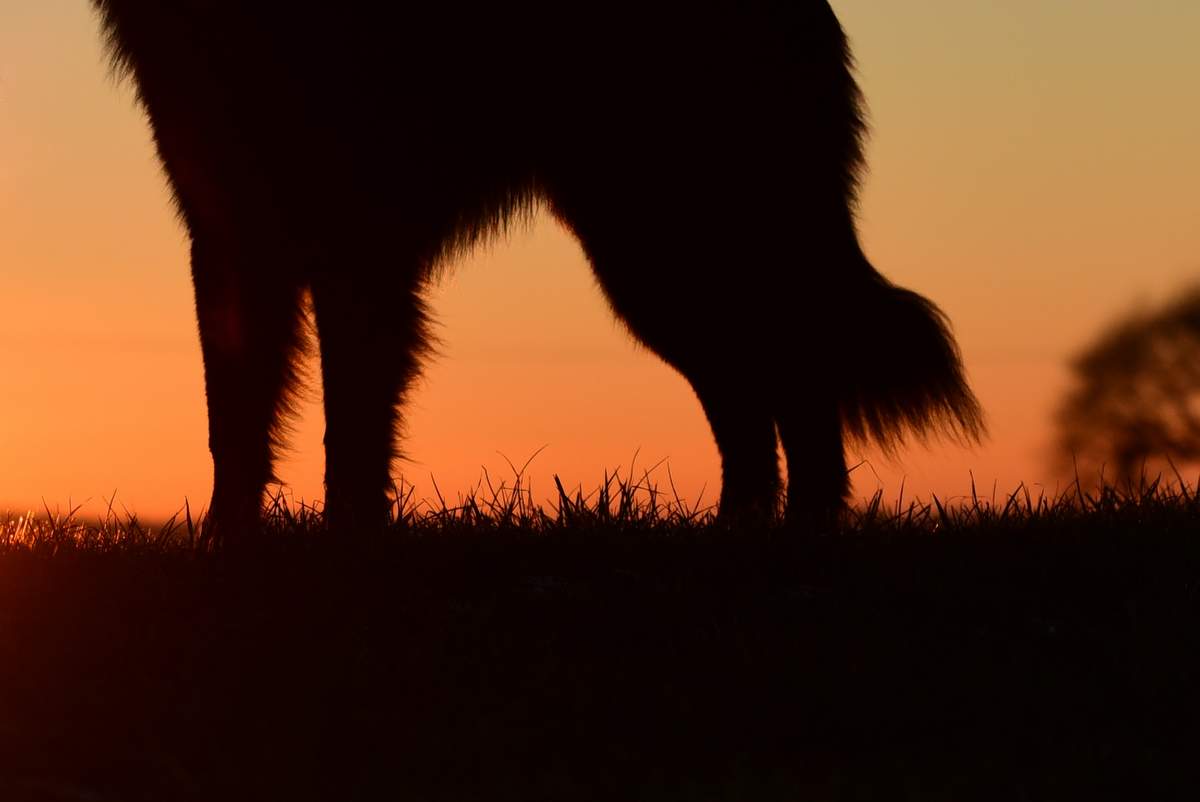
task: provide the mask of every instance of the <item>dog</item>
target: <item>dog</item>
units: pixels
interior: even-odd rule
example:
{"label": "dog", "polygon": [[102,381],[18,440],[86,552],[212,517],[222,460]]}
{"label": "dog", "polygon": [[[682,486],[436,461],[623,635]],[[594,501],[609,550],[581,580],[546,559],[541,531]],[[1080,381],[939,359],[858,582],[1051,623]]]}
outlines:
{"label": "dog", "polygon": [[[255,528],[297,386],[297,358],[306,348],[305,304],[311,302],[324,389],[326,514],[331,527],[372,527],[386,518],[403,401],[432,343],[425,291],[454,257],[545,208],[579,239],[610,307],[634,337],[688,379],[704,409],[722,459],[721,517],[771,521],[783,506],[790,521],[829,521],[847,499],[846,437],[894,447],[908,434],[978,438],[984,425],[946,318],[930,301],[883,278],[862,253],[855,226],[856,195],[863,169],[864,112],[846,36],[826,0],[696,4],[677,0],[564,4],[538,0],[493,3],[365,4],[274,0],[94,0],[115,71],[134,83],[191,244],[191,265],[204,366],[214,483],[208,522],[220,533]],[[780,442],[786,458],[786,497],[776,454]]]}

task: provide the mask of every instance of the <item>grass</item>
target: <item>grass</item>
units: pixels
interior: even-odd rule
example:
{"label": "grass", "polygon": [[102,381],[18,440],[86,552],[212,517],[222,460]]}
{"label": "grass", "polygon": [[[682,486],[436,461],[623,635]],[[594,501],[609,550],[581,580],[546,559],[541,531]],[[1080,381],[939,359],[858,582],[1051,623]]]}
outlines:
{"label": "grass", "polygon": [[264,537],[231,548],[206,550],[188,511],[156,528],[113,512],[91,523],[69,514],[0,519],[0,798],[57,800],[884,799],[1181,799],[1196,785],[1200,671],[1200,497],[1181,482],[1038,496],[1022,490],[998,498],[860,505],[841,531],[805,538],[779,529],[733,530],[668,492],[611,476],[590,496],[560,488],[557,503],[541,509],[518,482],[449,502],[417,503],[400,487],[391,530],[366,539],[323,530],[318,510],[275,498]]}

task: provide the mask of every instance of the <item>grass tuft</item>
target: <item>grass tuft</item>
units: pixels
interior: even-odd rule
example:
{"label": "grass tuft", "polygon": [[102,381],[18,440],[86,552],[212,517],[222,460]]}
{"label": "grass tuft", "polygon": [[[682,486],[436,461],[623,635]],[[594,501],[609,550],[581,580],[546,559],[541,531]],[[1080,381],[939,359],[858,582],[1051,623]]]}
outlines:
{"label": "grass tuft", "polygon": [[[579,486],[569,491],[555,474],[556,499],[538,504],[522,472],[514,469],[515,480],[494,482],[487,472],[477,487],[449,502],[434,482],[435,498],[415,499],[415,487],[402,480],[395,486],[384,537],[509,534],[544,536],[567,533],[578,536],[613,535],[677,536],[707,533],[736,535],[730,524],[717,518],[715,506],[681,498],[670,482],[666,491],[651,479],[652,468],[635,481],[607,470],[601,482],[587,494]],[[1085,488],[1078,480],[1054,492],[1021,484],[1007,494],[981,496],[973,484],[970,496],[946,500],[932,494],[928,501],[902,496],[886,504],[883,490],[849,508],[834,529],[817,533],[822,536],[871,538],[940,535],[959,537],[1079,532],[1151,527],[1156,530],[1193,525],[1200,514],[1200,487],[1176,477],[1143,477],[1138,482]],[[195,515],[188,503],[164,522],[149,525],[127,510],[117,510],[111,498],[99,517],[81,516],[82,505],[71,506],[65,512],[44,506],[41,512],[7,513],[0,516],[0,553],[22,550],[51,554],[67,549],[104,553],[204,550],[206,546],[200,535],[204,514]],[[280,486],[269,497],[264,509],[264,534],[268,540],[310,539],[328,534],[321,505],[296,499]],[[760,527],[760,533],[794,536],[781,525]]]}

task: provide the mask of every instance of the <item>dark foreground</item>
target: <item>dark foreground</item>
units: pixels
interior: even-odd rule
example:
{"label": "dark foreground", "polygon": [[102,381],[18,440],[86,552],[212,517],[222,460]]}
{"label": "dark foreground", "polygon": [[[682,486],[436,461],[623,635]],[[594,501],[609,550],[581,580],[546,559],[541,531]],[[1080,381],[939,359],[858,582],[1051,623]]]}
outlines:
{"label": "dark foreground", "polygon": [[1192,500],[1172,502],[1076,513],[997,515],[937,532],[895,521],[853,534],[805,540],[764,533],[591,524],[547,527],[538,536],[489,527],[350,543],[345,537],[296,534],[217,554],[149,542],[68,544],[62,533],[0,548],[0,800],[619,800],[1012,800],[1188,798],[1199,778],[1200,515]]}

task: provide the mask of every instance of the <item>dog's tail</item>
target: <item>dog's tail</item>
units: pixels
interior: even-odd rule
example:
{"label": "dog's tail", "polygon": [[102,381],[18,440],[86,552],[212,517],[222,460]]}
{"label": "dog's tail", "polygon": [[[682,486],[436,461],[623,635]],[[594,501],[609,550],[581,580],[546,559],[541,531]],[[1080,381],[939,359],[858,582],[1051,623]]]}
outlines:
{"label": "dog's tail", "polygon": [[982,409],[966,381],[960,353],[944,313],[929,300],[916,293],[893,284],[861,257],[851,309],[845,321],[848,330],[836,340],[848,346],[838,359],[839,409],[846,434],[859,441],[871,440],[890,453],[909,433],[924,441],[930,434],[941,433],[963,443],[978,442],[985,430]]}

